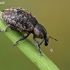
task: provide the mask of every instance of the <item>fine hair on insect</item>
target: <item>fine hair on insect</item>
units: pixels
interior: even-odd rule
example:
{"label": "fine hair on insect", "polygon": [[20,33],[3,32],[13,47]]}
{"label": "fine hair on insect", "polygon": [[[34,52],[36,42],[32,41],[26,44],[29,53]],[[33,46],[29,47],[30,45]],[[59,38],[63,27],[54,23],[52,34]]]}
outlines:
{"label": "fine hair on insect", "polygon": [[[23,8],[19,7],[13,7],[11,8],[5,9],[1,12],[0,16],[3,21],[5,21],[7,25],[5,29],[4,30],[0,30],[0,32],[5,32],[9,29],[7,28],[10,28],[15,31],[22,32],[20,33],[25,33],[26,35],[27,36],[23,36],[17,40],[14,44],[14,46],[17,45],[18,42],[25,39],[32,33],[33,35],[33,39],[38,48],[39,53],[42,55],[42,52],[40,48],[40,46],[44,41],[44,45],[49,47],[49,48],[52,53],[53,49],[50,47],[49,42],[49,38],[54,39],[52,40],[59,41],[57,39],[50,36],[47,36],[47,32],[43,25],[41,25],[33,14],[27,10]],[[40,43],[35,39],[38,38],[43,40],[40,42]]]}

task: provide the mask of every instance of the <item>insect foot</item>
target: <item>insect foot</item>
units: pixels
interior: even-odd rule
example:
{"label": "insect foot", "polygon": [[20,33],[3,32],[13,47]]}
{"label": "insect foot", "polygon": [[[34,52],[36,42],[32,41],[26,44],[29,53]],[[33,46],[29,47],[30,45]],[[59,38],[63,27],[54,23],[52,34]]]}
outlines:
{"label": "insect foot", "polygon": [[5,30],[0,30],[0,32],[5,32]]}
{"label": "insect foot", "polygon": [[18,44],[17,40],[13,45],[14,46],[16,46]]}
{"label": "insect foot", "polygon": [[43,55],[41,49],[39,52],[42,57]]}
{"label": "insect foot", "polygon": [[14,42],[13,46],[16,46],[18,44],[19,40],[15,41],[17,42]]}

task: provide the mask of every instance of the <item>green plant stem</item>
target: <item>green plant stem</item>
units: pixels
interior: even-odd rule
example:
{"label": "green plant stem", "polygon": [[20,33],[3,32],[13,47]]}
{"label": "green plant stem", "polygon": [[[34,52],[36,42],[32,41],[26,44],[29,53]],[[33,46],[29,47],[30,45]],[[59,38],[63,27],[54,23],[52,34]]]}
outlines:
{"label": "green plant stem", "polygon": [[[33,44],[32,43],[32,42],[27,39],[23,41],[22,41],[17,44],[17,46],[29,59],[41,70],[61,70],[47,57],[44,53],[43,56],[40,55],[35,45]],[[19,33],[10,29],[6,32],[3,33],[14,43],[18,38],[22,36],[23,35]],[[0,18],[0,29],[4,29],[6,26],[5,22],[3,22]]]}

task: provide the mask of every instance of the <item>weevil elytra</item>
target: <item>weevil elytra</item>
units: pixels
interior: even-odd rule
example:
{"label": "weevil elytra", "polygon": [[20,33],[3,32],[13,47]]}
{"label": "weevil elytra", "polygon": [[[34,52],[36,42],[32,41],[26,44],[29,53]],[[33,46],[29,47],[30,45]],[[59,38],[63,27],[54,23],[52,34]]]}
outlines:
{"label": "weevil elytra", "polygon": [[[40,24],[39,23],[34,15],[30,12],[29,11],[19,7],[11,7],[13,8],[4,9],[1,14],[1,16],[2,20],[6,22],[7,24],[6,28],[4,30],[0,30],[0,32],[6,32],[8,28],[10,28],[15,31],[18,31],[22,33],[26,33],[27,35],[22,37],[17,40],[14,44],[15,45],[20,41],[26,39],[32,32],[33,36],[33,39],[35,43],[38,47],[39,53],[42,54],[41,49],[40,51],[40,46],[44,41],[44,45],[47,46],[48,46],[49,40],[49,38],[51,38],[57,41],[57,39],[50,37],[52,36],[47,36],[47,32],[45,28],[43,28],[45,27]],[[38,38],[42,39],[42,41],[40,43],[35,39]],[[52,51],[53,50],[49,45],[50,51]]]}

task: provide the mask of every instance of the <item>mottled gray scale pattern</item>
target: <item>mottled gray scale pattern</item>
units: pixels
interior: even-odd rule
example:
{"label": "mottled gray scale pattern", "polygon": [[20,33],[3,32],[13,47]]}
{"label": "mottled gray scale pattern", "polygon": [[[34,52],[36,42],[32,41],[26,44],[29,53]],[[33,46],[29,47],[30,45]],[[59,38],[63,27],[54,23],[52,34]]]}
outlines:
{"label": "mottled gray scale pattern", "polygon": [[6,23],[11,25],[11,27],[10,25],[11,29],[22,32],[27,32],[25,33],[31,32],[34,28],[34,27],[38,22],[34,15],[32,14],[28,11],[22,8],[17,7],[19,8],[14,7],[16,8],[11,8],[3,10],[2,13],[2,18]]}
{"label": "mottled gray scale pattern", "polygon": [[[26,39],[32,32],[33,36],[33,39],[38,48],[39,53],[42,55],[42,53],[40,49],[40,45],[44,42],[44,45],[47,46],[49,42],[49,38],[51,38],[57,41],[58,40],[50,36],[48,38],[47,33],[47,32],[43,25],[42,25],[39,23],[38,22],[35,16],[30,12],[22,8],[18,7],[17,8],[15,7],[7,9],[6,9],[1,12],[0,17],[2,19],[8,24],[4,30],[0,30],[0,32],[6,32],[7,31],[9,27],[13,30],[17,31],[21,33],[27,33],[27,35],[20,38],[14,43],[14,47],[19,41]],[[43,39],[40,43],[36,40],[36,38]],[[52,48],[49,46],[51,52],[52,52]]]}

